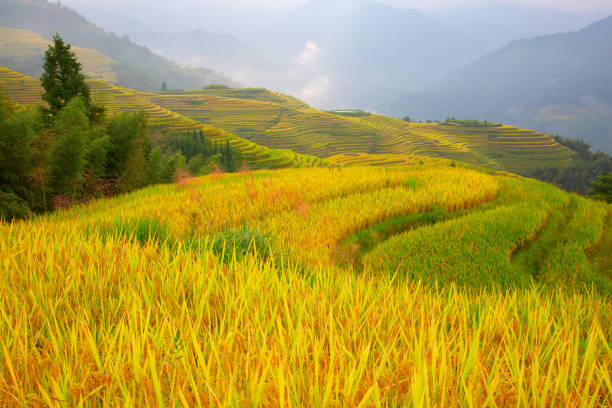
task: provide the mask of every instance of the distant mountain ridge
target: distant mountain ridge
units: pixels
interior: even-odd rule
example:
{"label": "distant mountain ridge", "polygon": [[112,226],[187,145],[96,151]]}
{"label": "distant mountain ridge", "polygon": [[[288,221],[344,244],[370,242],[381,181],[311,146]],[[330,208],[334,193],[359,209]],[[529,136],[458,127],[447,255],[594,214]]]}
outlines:
{"label": "distant mountain ridge", "polygon": [[506,3],[485,3],[472,6],[464,5],[435,13],[433,16],[444,24],[451,26],[481,38],[491,46],[492,51],[519,39],[532,38],[538,36],[567,32],[578,30],[600,19],[603,15],[594,13],[578,13],[534,6],[528,6]]}
{"label": "distant mountain ridge", "polygon": [[134,41],[166,57],[190,66],[205,66],[224,72],[250,86],[263,87],[294,95],[321,109],[362,109],[379,111],[384,104],[407,93],[426,91],[460,67],[516,39],[580,28],[595,19],[594,14],[584,14],[523,5],[483,4],[428,14],[371,0],[310,0],[291,10],[279,6],[273,11],[265,6],[247,18],[244,10],[220,11],[224,6],[209,4],[192,4],[186,12],[163,5],[159,10],[144,10],[128,3],[115,7],[112,3],[102,11],[89,8],[76,0],[70,3],[106,29],[127,34]]}
{"label": "distant mountain ridge", "polygon": [[408,115],[412,117],[434,119],[450,116],[508,122],[546,132],[560,133],[565,136],[584,139],[598,149],[612,154],[612,33],[612,15],[579,31],[538,37],[532,39],[515,41],[458,70],[429,92],[407,95],[388,107],[387,111],[399,116]]}
{"label": "distant mountain ridge", "polygon": [[97,50],[118,62],[113,68],[117,75],[117,83],[123,86],[145,90],[158,90],[164,81],[169,88],[198,88],[213,83],[219,83],[236,86],[236,82],[229,78],[212,70],[203,68],[194,69],[182,67],[153,53],[145,47],[134,44],[126,37],[119,37],[91,23],[75,11],[69,8],[43,0],[3,0],[0,4],[0,26],[30,30],[49,40],[58,31],[65,41],[74,45]]}

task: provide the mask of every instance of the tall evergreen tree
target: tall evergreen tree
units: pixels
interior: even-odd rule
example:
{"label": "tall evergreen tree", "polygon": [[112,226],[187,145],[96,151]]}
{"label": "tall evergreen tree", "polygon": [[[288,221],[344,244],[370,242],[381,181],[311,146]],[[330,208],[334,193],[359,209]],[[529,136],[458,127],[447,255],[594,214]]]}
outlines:
{"label": "tall evergreen tree", "polygon": [[235,163],[231,146],[229,142],[229,140],[227,140],[223,152],[223,162],[224,170],[228,172],[232,172],[235,171]]}
{"label": "tall evergreen tree", "polygon": [[91,102],[89,86],[85,83],[85,77],[82,71],[82,65],[78,61],[75,54],[71,50],[71,45],[64,42],[58,33],[53,38],[53,44],[49,45],[44,57],[43,72],[40,79],[44,91],[42,98],[48,105],[47,112],[54,116],[76,96],[81,96],[85,104],[89,118],[101,113],[99,107],[92,107]]}

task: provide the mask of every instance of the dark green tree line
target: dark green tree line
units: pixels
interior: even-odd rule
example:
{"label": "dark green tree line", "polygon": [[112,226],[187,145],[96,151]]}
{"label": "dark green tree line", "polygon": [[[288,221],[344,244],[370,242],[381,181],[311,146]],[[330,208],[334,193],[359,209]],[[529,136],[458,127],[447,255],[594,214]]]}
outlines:
{"label": "dark green tree line", "polygon": [[43,86],[45,106],[26,109],[13,104],[0,91],[0,219],[18,218],[102,196],[133,190],[147,184],[147,155],[150,149],[146,130],[147,122],[144,113],[125,113],[106,117],[102,108],[92,103],[81,65],[65,43],[56,35],[46,54],[41,82]]}
{"label": "dark green tree line", "polygon": [[592,196],[593,198],[605,201],[612,204],[612,172],[602,174],[594,183],[593,181]]}
{"label": "dark green tree line", "polygon": [[591,191],[592,185],[597,179],[601,175],[608,172],[612,172],[612,157],[602,152],[592,152],[590,144],[578,139],[568,139],[557,135],[552,137],[559,143],[571,149],[574,153],[573,163],[566,167],[550,168],[538,168],[524,175],[554,184],[567,191],[575,192],[584,195],[588,195]]}
{"label": "dark green tree line", "polygon": [[245,162],[239,151],[235,150],[227,140],[221,143],[207,139],[201,130],[166,136],[162,144],[151,151],[147,169],[147,178],[152,183],[171,183],[174,173],[179,169],[187,170],[191,175],[202,176],[214,171],[234,172]]}

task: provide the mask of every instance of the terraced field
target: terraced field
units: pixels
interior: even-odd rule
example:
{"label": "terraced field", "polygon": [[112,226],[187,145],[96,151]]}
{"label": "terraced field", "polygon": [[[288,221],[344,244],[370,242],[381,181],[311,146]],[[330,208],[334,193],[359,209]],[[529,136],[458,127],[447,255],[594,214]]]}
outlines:
{"label": "terraced field", "polygon": [[[610,264],[610,206],[563,192],[550,185],[514,176],[492,175],[464,168],[428,164],[410,166],[291,169],[205,176],[187,184],[161,185],[22,222],[0,225],[0,406],[252,406],[257,407],[514,406],[518,407],[577,406],[608,407],[612,404],[612,286],[605,272]],[[348,240],[360,267],[344,264],[337,258]]]}
{"label": "terraced field", "polygon": [[0,67],[0,87],[12,101],[25,106],[41,104],[41,87],[39,81],[11,70]]}
{"label": "terraced field", "polygon": [[[144,110],[148,116],[150,129],[155,137],[162,137],[166,134],[202,130],[205,136],[212,140],[223,142],[227,140],[247,158],[262,166],[273,168],[312,166],[322,165],[323,161],[315,157],[301,155],[297,153],[264,147],[211,125],[204,124],[158,105],[153,102],[152,98],[156,94],[149,94],[113,85],[101,79],[89,79],[88,83],[92,90],[93,99],[103,104],[110,112],[133,111]],[[0,86],[14,102],[23,105],[35,105],[41,103],[41,88],[38,80],[4,68],[0,68]]]}
{"label": "terraced field", "polygon": [[[380,155],[369,161],[382,163],[381,157],[387,157],[388,164],[405,163],[405,156],[415,155],[445,158],[487,167],[512,171],[518,171],[537,166],[567,166],[572,160],[572,153],[544,134],[508,126],[482,127],[456,123],[450,124],[432,124],[409,123],[393,118],[361,112],[354,114],[350,111],[322,112],[309,107],[293,98],[267,91],[246,89],[240,90],[229,89],[171,92],[149,96],[159,105],[200,121],[231,131],[259,144],[277,148],[285,148],[323,158],[345,155],[341,160],[342,164],[364,164],[364,154]],[[352,156],[356,158],[354,162],[347,158]],[[396,154],[398,158],[388,158]]]}
{"label": "terraced field", "polygon": [[357,121],[348,121],[340,116],[318,111],[290,97],[268,91],[238,90],[212,91],[206,90],[174,93],[150,94],[150,98],[156,103],[186,116],[233,132],[258,144],[281,149],[290,149],[296,152],[321,157],[328,157],[334,154],[368,152],[375,142],[375,133],[372,128]]}
{"label": "terraced field", "polygon": [[[42,71],[42,60],[47,47],[51,42],[39,35],[28,30],[16,29],[4,27],[0,27],[0,65],[10,63],[15,69],[20,68],[20,72],[24,72],[33,75],[39,75]],[[107,81],[113,82],[117,80],[117,75],[113,70],[113,65],[117,62],[96,50],[81,47],[73,46],[72,51],[76,54],[78,59],[83,65],[84,73],[88,76],[101,78]]]}
{"label": "terraced field", "polygon": [[[322,165],[328,162],[338,165],[359,165],[364,164],[387,165],[410,164],[413,157],[427,157],[453,160],[488,168],[519,172],[535,167],[552,167],[570,165],[573,153],[544,134],[505,125],[484,127],[462,123],[408,123],[398,119],[362,112],[354,116],[351,111],[321,112],[292,97],[261,89],[210,89],[153,93],[130,90],[112,85],[102,80],[90,79],[90,84],[96,95],[111,111],[144,109],[149,115],[152,130],[160,132],[183,132],[202,128],[210,138],[222,140],[229,139],[235,147],[259,161],[274,167]],[[0,83],[18,103],[35,104],[37,91],[35,81],[6,70],[0,70]]]}
{"label": "terraced field", "polygon": [[562,146],[549,137],[541,133],[505,125],[497,127],[476,127],[441,124],[431,126],[423,125],[413,126],[416,134],[425,134],[430,135],[444,142],[450,143],[460,147],[464,147],[473,153],[477,161],[487,164],[491,164],[515,171],[531,167],[535,164],[543,166],[554,165],[555,160],[559,161],[558,165],[568,165],[571,161],[571,154]]}

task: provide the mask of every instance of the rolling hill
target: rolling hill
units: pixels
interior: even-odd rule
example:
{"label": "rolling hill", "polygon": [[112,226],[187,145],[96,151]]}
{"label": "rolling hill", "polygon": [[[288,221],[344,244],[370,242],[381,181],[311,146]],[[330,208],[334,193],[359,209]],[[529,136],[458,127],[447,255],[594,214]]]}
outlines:
{"label": "rolling hill", "polygon": [[[572,160],[572,152],[543,134],[510,126],[463,121],[447,123],[410,123],[379,115],[349,111],[321,112],[292,97],[256,88],[230,89],[207,89],[188,91],[142,92],[119,87],[98,79],[90,79],[89,83],[96,96],[111,110],[135,110],[144,109],[149,113],[151,129],[160,132],[182,132],[200,128],[209,129],[233,136],[233,144],[243,151],[262,156],[260,160],[273,162],[277,166],[322,164],[321,158],[338,165],[411,163],[423,156],[455,160],[482,167],[519,172],[538,167],[556,167],[568,165]],[[40,103],[40,86],[37,80],[16,73],[7,69],[0,69],[0,84],[14,101],[26,105]]]}
{"label": "rolling hill", "polygon": [[119,402],[129,406],[387,406],[496,406],[585,405],[604,408],[612,403],[610,372],[612,325],[611,283],[598,257],[610,258],[612,207],[563,192],[550,185],[513,176],[489,175],[467,169],[428,165],[384,168],[298,169],[204,176],[187,185],[161,185],[14,224],[0,224],[0,256],[3,261],[0,277],[0,327],[2,404],[92,406],[108,406]]}
{"label": "rolling hill", "polygon": [[[18,0],[3,0],[0,4],[0,26],[28,30],[38,34],[49,41],[57,31],[65,41],[76,46],[97,50],[115,61],[111,66],[116,75],[116,84],[132,88],[147,90],[158,90],[165,81],[169,88],[197,88],[213,83],[220,83],[237,86],[235,81],[210,69],[202,68],[195,69],[182,67],[173,62],[155,54],[145,47],[134,44],[126,37],[119,37],[91,23],[73,10],[58,3],[51,3],[45,0],[22,1]],[[24,73],[33,72],[36,68],[30,67]]]}
{"label": "rolling hill", "polygon": [[[282,151],[261,146],[210,125],[204,124],[153,103],[149,98],[153,95],[113,85],[101,79],[89,79],[88,83],[92,91],[92,98],[101,103],[111,112],[144,110],[147,114],[149,119],[149,128],[155,138],[161,138],[170,133],[183,133],[189,131],[202,130],[207,138],[220,142],[227,140],[248,159],[255,162],[258,166],[276,168],[321,165],[323,161],[315,157],[298,154],[291,151]],[[0,87],[10,99],[23,106],[41,104],[41,88],[38,80],[5,68],[0,67]]]}
{"label": "rolling hill", "polygon": [[554,167],[568,165],[571,161],[572,153],[544,134],[509,126],[485,125],[479,123],[455,122],[447,124],[429,123],[409,123],[388,117],[364,112],[354,115],[352,111],[321,112],[293,98],[271,93],[262,89],[236,89],[206,90],[156,93],[149,96],[154,103],[197,120],[235,133],[258,144],[275,148],[290,149],[299,153],[317,156],[339,164],[379,164],[401,162],[408,156],[417,155],[450,159],[487,167],[512,171],[521,171],[534,167]]}
{"label": "rolling hill", "polygon": [[[546,35],[574,31],[582,28],[602,18],[602,12],[586,12],[562,10],[550,7],[549,8],[526,4],[503,2],[485,2],[476,4],[456,6],[452,8],[436,12],[432,15],[446,25],[454,27],[481,39],[489,45],[491,51],[498,49],[513,41]],[[607,8],[612,11],[612,6]]]}
{"label": "rolling hill", "polygon": [[431,91],[407,96],[387,108],[395,115],[407,115],[420,118],[440,118],[449,116],[468,117],[514,123],[518,125],[587,141],[596,148],[612,154],[612,43],[612,15],[579,31],[538,37],[527,40],[516,41],[458,70]]}
{"label": "rolling hill", "polygon": [[[39,35],[27,30],[13,29],[5,27],[0,27],[0,66],[22,73],[29,76],[38,77],[42,74],[42,64],[44,53],[51,42]],[[72,47],[72,50],[83,65],[83,72],[86,76],[94,78],[101,78],[109,82],[117,82],[118,74],[114,70],[117,62],[96,50],[79,47]]]}

